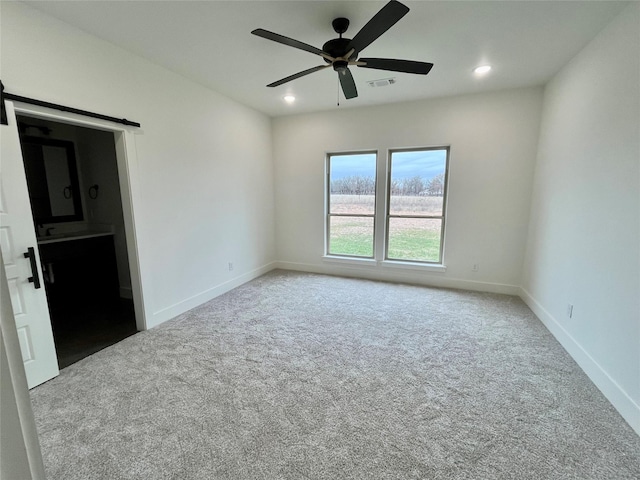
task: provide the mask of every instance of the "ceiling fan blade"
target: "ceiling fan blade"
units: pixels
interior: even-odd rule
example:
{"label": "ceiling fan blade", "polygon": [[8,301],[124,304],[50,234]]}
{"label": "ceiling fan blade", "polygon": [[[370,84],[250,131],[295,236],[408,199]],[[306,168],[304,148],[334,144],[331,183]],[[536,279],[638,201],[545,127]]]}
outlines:
{"label": "ceiling fan blade", "polygon": [[356,65],[360,67],[408,73],[425,75],[429,73],[434,64],[431,63],[406,60],[375,58],[359,58]]}
{"label": "ceiling fan blade", "polygon": [[330,64],[328,65],[323,65],[311,68],[297,73],[267,85],[267,87],[275,87],[301,77],[315,72],[326,68],[331,66]]}
{"label": "ceiling fan blade", "polygon": [[317,48],[299,41],[262,29],[254,29],[251,33],[257,36],[270,40],[299,49],[322,56],[329,56],[325,52]]}
{"label": "ceiling fan blade", "polygon": [[359,53],[395,24],[405,15],[409,12],[409,8],[395,0],[391,0],[359,31],[351,41],[346,49],[347,51],[352,48]]}
{"label": "ceiling fan blade", "polygon": [[341,86],[346,99],[354,98],[358,96],[356,85],[352,75],[349,69],[346,68],[338,72],[338,75]]}

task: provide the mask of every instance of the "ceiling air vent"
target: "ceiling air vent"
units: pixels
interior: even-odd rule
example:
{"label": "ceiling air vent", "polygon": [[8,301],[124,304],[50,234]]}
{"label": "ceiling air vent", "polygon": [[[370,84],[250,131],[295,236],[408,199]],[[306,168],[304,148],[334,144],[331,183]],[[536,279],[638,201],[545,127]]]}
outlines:
{"label": "ceiling air vent", "polygon": [[385,78],[387,79],[382,79],[369,81],[367,82],[370,87],[382,87],[392,85],[396,83],[396,79],[394,78]]}

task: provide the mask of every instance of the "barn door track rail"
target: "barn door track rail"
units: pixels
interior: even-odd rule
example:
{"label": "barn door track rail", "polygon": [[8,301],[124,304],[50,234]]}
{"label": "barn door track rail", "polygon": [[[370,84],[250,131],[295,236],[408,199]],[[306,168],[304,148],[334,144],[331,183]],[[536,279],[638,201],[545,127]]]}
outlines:
{"label": "barn door track rail", "polygon": [[118,118],[76,108],[35,99],[4,92],[4,86],[0,80],[0,124],[6,125],[8,124],[4,101],[7,100],[11,100],[53,109],[99,119],[134,127],[141,127],[140,123],[131,121],[124,118]]}

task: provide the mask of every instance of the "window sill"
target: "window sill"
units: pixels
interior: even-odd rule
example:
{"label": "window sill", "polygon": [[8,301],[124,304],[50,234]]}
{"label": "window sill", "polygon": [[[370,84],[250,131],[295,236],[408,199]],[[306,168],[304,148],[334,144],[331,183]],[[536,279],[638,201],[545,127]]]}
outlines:
{"label": "window sill", "polygon": [[437,272],[445,273],[447,268],[445,265],[437,264],[427,264],[415,262],[405,261],[398,261],[387,260],[379,262],[383,268],[402,269],[408,269],[424,271]]}
{"label": "window sill", "polygon": [[344,256],[332,255],[325,255],[322,257],[323,261],[337,263],[345,264],[363,265],[376,266],[378,262],[376,260],[369,258],[357,258]]}
{"label": "window sill", "polygon": [[445,273],[447,268],[445,265],[437,265],[414,262],[402,261],[390,261],[392,260],[379,261],[369,258],[358,258],[334,255],[324,255],[322,258],[323,261],[333,263],[347,264],[365,266],[379,266],[383,268],[393,269],[416,270],[421,271],[438,272]]}

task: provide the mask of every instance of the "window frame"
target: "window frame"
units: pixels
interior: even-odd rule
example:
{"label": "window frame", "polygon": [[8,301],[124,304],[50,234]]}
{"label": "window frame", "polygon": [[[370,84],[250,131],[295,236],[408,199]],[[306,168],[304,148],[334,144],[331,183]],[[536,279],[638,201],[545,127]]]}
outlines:
{"label": "window frame", "polygon": [[[434,266],[444,266],[444,250],[446,223],[446,212],[448,200],[448,186],[450,155],[450,145],[438,146],[412,148],[405,148],[389,149],[387,154],[386,177],[385,218],[384,241],[384,252],[383,256],[384,262],[391,262],[399,264]],[[399,215],[390,213],[391,207],[391,187],[392,161],[393,153],[406,152],[435,151],[433,150],[442,150],[446,151],[444,178],[443,181],[443,202],[441,215]],[[428,261],[412,259],[389,258],[389,240],[390,230],[389,226],[391,218],[408,218],[439,219],[441,223],[439,254],[438,261]]]}
{"label": "window frame", "polygon": [[[378,150],[364,150],[360,151],[330,152],[326,153],[325,168],[326,171],[325,180],[325,256],[329,258],[339,259],[340,258],[367,261],[375,260],[376,248],[376,233],[378,198]],[[369,214],[339,214],[331,213],[331,157],[355,155],[366,155],[371,154],[375,156],[374,183],[374,200],[373,213]],[[366,256],[334,253],[330,253],[331,217],[344,217],[373,218],[372,235],[372,252],[371,256]]]}

